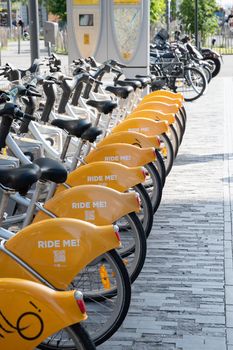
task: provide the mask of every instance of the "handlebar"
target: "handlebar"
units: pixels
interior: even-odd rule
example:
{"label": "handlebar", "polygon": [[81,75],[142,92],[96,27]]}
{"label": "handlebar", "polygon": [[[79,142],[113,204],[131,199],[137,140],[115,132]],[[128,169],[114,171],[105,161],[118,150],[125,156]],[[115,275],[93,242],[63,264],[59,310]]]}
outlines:
{"label": "handlebar", "polygon": [[6,139],[7,136],[10,130],[12,123],[14,119],[23,120],[28,120],[33,121],[31,120],[36,120],[35,117],[21,111],[18,107],[18,106],[12,103],[7,102],[3,105],[4,106],[0,105],[0,115],[2,118],[0,128],[0,150],[5,147]]}

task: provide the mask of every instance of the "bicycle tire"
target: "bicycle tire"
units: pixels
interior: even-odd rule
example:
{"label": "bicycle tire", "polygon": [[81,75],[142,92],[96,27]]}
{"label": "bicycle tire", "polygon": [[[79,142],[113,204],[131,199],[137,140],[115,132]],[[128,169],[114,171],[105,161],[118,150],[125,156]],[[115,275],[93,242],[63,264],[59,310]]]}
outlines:
{"label": "bicycle tire", "polygon": [[[86,266],[75,278],[70,285],[69,289],[77,289],[82,291],[86,306],[88,316],[88,319],[82,324],[88,332],[91,339],[95,344],[97,346],[109,339],[117,330],[120,327],[126,316],[130,305],[131,295],[131,285],[129,276],[126,267],[118,253],[114,250],[110,250]],[[106,289],[101,283],[96,283],[99,289],[87,290],[87,284],[93,285],[95,282],[96,276],[93,272],[94,268],[99,279],[99,266],[104,262],[108,261],[113,268],[112,270],[115,274],[111,274],[109,269],[109,277],[111,280],[116,279],[116,286],[111,284],[111,288]],[[46,339],[46,340],[54,343],[49,345],[44,343],[39,346],[43,350],[64,350],[59,347],[59,342],[55,341],[60,336],[60,332],[54,334],[51,338]],[[76,350],[71,341],[69,342],[64,349],[66,350]]]}
{"label": "bicycle tire", "polygon": [[178,138],[179,146],[181,145],[184,133],[184,129],[181,121],[180,120],[179,116],[176,113],[175,118],[176,120],[174,125],[177,133]]}
{"label": "bicycle tire", "polygon": [[[120,229],[120,233],[122,245],[122,248],[116,250],[124,261],[129,275],[132,284],[136,279],[140,273],[145,263],[147,247],[146,236],[141,223],[139,219],[136,214],[137,213],[132,212],[125,216],[122,220],[127,220],[127,223],[123,227],[117,220],[116,224]],[[130,236],[126,237],[127,232],[129,232]],[[127,244],[124,244],[125,239],[127,242]]]}
{"label": "bicycle tire", "polygon": [[179,140],[177,131],[174,126],[174,125],[170,124],[172,125],[169,125],[170,137],[169,137],[173,146],[174,154],[175,158],[177,156],[179,148],[180,143]]}
{"label": "bicycle tire", "polygon": [[[74,342],[74,346],[71,348],[64,347],[64,346],[60,349],[66,350],[64,349],[75,350],[96,350],[96,348],[88,333],[84,327],[79,323],[76,323],[64,329],[65,332],[71,337],[72,337],[72,341]],[[55,348],[53,345],[41,343],[37,348],[43,350],[54,350]]]}
{"label": "bicycle tire", "polygon": [[162,183],[157,169],[153,162],[146,164],[145,167],[150,177],[144,184],[143,184],[148,193],[150,197],[154,213],[156,212],[160,204],[162,196]]}
{"label": "bicycle tire", "polygon": [[215,66],[213,72],[212,71],[212,76],[213,78],[217,76],[219,73],[221,69],[221,64],[222,66],[220,59],[218,58],[211,58],[205,57],[204,60],[213,62]]}
{"label": "bicycle tire", "polygon": [[[186,97],[184,93],[185,93],[183,90],[183,93],[185,101],[189,102],[194,101],[201,97],[206,90],[207,86],[207,81],[205,76],[198,68],[194,67],[185,67],[184,70],[184,78],[190,86],[190,82],[191,72],[196,73],[194,74],[199,75],[199,78],[202,82],[202,86],[199,92],[196,90],[195,89],[196,95],[192,97]],[[191,82],[191,85],[194,86],[193,82]],[[188,80],[189,78],[189,82]]]}
{"label": "bicycle tire", "polygon": [[139,213],[136,214],[142,224],[147,239],[151,231],[153,223],[153,209],[151,201],[149,196],[146,190],[142,184],[139,184],[135,186],[134,189],[139,195],[141,200],[141,204],[143,211],[143,216]]}
{"label": "bicycle tire", "polygon": [[157,158],[155,162],[153,162],[153,163],[158,171],[158,172],[160,176],[162,187],[164,187],[166,179],[166,171],[164,162],[162,157],[158,149],[155,150],[156,155],[156,159]]}
{"label": "bicycle tire", "polygon": [[164,146],[166,150],[166,155],[162,154],[164,160],[166,172],[166,176],[169,174],[172,168],[174,160],[174,152],[172,144],[168,136],[164,133],[160,136],[161,141],[164,143]]}

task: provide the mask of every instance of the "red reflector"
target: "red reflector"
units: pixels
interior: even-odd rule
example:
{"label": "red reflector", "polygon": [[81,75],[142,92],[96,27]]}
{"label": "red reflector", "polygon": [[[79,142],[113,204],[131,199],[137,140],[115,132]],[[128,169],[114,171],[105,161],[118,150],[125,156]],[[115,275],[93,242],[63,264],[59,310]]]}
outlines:
{"label": "red reflector", "polygon": [[82,314],[86,313],[86,308],[85,303],[83,299],[83,294],[79,291],[75,291],[74,296],[76,301],[81,313],[84,313]]}
{"label": "red reflector", "polygon": [[160,147],[161,141],[161,140],[159,136],[157,136],[157,140]]}
{"label": "red reflector", "polygon": [[142,173],[144,177],[145,180],[147,175],[147,174],[145,169],[143,167],[142,169]]}
{"label": "red reflector", "polygon": [[121,238],[119,232],[119,227],[116,225],[114,225],[114,231],[117,238],[119,242],[121,242]]}
{"label": "red reflector", "polygon": [[141,207],[141,199],[138,193],[136,193],[136,197],[139,207]]}
{"label": "red reflector", "polygon": [[76,300],[78,306],[81,312],[81,313],[85,314],[86,312],[86,308],[85,304],[83,300]]}
{"label": "red reflector", "polygon": [[156,149],[154,149],[155,161],[157,158]]}

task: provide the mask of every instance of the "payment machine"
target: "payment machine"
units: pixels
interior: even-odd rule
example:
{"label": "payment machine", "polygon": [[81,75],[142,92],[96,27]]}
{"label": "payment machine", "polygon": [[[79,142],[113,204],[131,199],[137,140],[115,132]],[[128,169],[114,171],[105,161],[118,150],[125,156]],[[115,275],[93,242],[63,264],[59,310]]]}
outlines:
{"label": "payment machine", "polygon": [[69,51],[69,61],[82,57],[94,56],[97,61],[102,62],[110,59],[114,59],[128,66],[126,73],[131,76],[134,74],[147,74],[149,65],[149,1],[145,0],[67,0],[68,31]]}

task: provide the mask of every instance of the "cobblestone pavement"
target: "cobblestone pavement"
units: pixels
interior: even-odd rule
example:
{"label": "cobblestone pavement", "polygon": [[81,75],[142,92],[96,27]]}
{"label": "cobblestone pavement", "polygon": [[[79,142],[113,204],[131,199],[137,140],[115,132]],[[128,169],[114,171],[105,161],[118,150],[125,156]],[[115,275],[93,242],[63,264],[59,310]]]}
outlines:
{"label": "cobblestone pavement", "polygon": [[233,196],[232,182],[233,178],[233,143],[232,136],[233,124],[231,119],[233,115],[231,107],[233,100],[233,78],[216,78],[211,84],[208,93],[199,100],[187,105],[188,115],[187,131],[174,166],[166,184],[161,205],[154,219],[153,231],[148,241],[148,253],[146,263],[140,276],[133,286],[133,295],[130,311],[123,326],[111,340],[98,348],[102,350],[108,349],[115,350],[170,350],[174,349],[185,350],[233,350],[233,288],[231,200]]}

